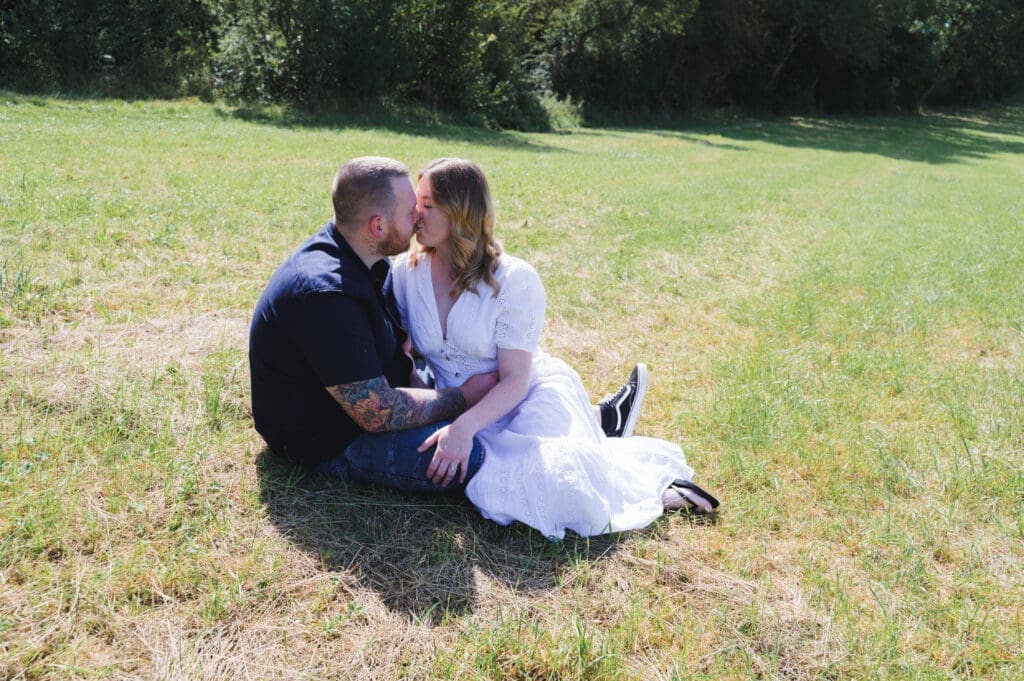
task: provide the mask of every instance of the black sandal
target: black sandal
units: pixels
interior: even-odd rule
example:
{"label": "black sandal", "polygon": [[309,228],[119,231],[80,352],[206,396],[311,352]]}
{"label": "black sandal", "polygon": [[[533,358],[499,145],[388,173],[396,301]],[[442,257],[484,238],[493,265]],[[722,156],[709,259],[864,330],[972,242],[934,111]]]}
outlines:
{"label": "black sandal", "polygon": [[719,507],[720,503],[715,497],[691,481],[676,479],[665,492],[674,492],[675,499],[663,495],[663,503],[666,510],[684,510],[694,513],[704,514],[712,512]]}

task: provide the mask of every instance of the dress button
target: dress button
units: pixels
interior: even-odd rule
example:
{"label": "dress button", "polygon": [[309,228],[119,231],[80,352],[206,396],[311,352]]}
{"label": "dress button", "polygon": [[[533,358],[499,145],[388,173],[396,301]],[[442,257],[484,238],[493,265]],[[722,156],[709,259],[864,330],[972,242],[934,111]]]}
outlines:
{"label": "dress button", "polygon": [[457,372],[456,371],[455,377],[457,378],[461,378],[461,373]]}

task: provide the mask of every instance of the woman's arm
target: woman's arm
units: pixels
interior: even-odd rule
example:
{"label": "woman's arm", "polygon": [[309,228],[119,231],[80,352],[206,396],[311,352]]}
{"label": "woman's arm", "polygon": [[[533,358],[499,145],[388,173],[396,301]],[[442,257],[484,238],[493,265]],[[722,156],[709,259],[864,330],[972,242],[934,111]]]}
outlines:
{"label": "woman's arm", "polygon": [[512,411],[527,396],[532,362],[532,353],[520,350],[510,350],[498,348],[497,353],[499,368],[499,382],[483,399],[456,419],[459,427],[471,433],[471,437]]}
{"label": "woman's arm", "polygon": [[528,391],[532,360],[532,352],[499,348],[497,352],[499,371],[498,383],[478,403],[458,417],[450,425],[440,429],[424,441],[418,451],[425,451],[436,443],[437,447],[426,475],[436,483],[448,484],[458,471],[461,482],[465,481],[466,465],[476,433],[492,424],[510,412],[525,398]]}

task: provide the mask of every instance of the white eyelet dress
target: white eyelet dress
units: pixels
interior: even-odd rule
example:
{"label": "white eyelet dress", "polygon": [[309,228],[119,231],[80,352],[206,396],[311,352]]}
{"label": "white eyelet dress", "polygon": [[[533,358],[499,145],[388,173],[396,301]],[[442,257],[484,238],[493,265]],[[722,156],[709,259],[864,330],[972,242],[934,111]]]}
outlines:
{"label": "white eyelet dress", "polygon": [[488,284],[480,283],[477,293],[464,291],[449,312],[446,339],[442,334],[434,296],[429,255],[422,257],[415,267],[410,267],[407,255],[398,256],[392,270],[393,287],[403,321],[417,350],[427,359],[439,388],[457,387],[472,375],[498,370],[497,348],[516,349],[534,353],[528,396],[506,416],[477,434],[485,450],[485,462],[466,487],[466,495],[485,517],[505,526],[516,519],[534,528],[550,539],[562,539],[567,529],[586,536],[645,527],[663,513],[662,494],[674,479],[690,480],[694,476],[681,449],[673,443],[649,437],[606,438],[597,423],[586,392],[578,375],[570,366],[538,349],[546,302],[544,289],[534,268],[522,260],[503,253],[495,275],[501,288],[496,298]]}

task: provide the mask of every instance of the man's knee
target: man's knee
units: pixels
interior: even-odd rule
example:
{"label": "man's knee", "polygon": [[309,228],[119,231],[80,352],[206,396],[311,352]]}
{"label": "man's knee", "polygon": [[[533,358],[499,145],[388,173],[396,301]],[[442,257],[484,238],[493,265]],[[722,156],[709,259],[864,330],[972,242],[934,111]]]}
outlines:
{"label": "man's knee", "polygon": [[474,439],[473,449],[468,460],[465,480],[460,482],[457,477],[447,485],[436,484],[429,479],[426,474],[434,453],[433,448],[425,452],[419,452],[418,448],[427,437],[444,424],[437,424],[424,428],[386,433],[366,433],[359,436],[345,451],[343,457],[346,478],[363,482],[408,491],[441,493],[461,491],[480,468],[484,459],[484,451],[478,440]]}

